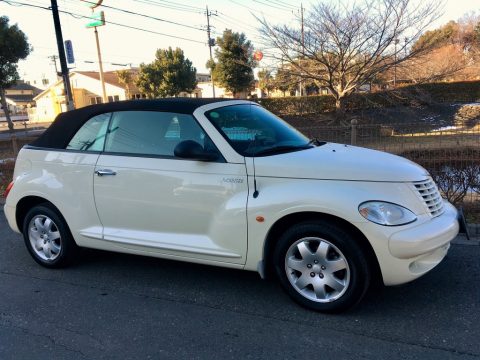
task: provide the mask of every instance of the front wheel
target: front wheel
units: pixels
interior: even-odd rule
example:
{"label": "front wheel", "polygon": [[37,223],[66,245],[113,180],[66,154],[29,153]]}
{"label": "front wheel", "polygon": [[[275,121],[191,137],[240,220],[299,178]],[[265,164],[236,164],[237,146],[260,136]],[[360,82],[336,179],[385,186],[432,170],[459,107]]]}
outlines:
{"label": "front wheel", "polygon": [[348,232],[336,225],[321,221],[297,224],[286,231],[279,240],[274,255],[275,269],[282,285],[290,296],[301,305],[314,310],[324,312],[337,312],[345,310],[357,304],[364,297],[370,282],[370,273],[367,261],[363,250],[356,239]]}

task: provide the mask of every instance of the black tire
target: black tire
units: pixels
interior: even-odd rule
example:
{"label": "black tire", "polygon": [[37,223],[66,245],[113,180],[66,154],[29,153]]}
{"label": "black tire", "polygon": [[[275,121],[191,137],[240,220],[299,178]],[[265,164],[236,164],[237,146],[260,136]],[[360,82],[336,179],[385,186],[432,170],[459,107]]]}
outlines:
{"label": "black tire", "polygon": [[[30,254],[37,263],[48,268],[59,268],[67,266],[73,262],[79,250],[63,217],[54,207],[47,203],[36,206],[29,210],[24,219],[23,226],[23,234],[26,247]],[[38,229],[35,224],[35,220],[39,220],[39,222],[43,227]],[[51,248],[51,251],[45,250],[47,254],[44,253],[43,246]],[[40,244],[38,250],[34,249],[35,244]],[[46,257],[48,253],[52,258]],[[58,232],[60,238],[56,238]],[[47,218],[51,221],[49,224]],[[46,229],[50,226],[50,230]],[[45,239],[40,237],[45,236]]]}
{"label": "black tire", "polygon": [[[297,224],[288,229],[279,239],[273,255],[273,261],[276,273],[283,287],[291,298],[304,307],[321,312],[333,313],[344,311],[359,303],[366,293],[371,282],[371,273],[365,253],[357,240],[349,233],[336,224],[320,220],[306,222]],[[335,284],[339,291],[325,283],[333,283],[332,279],[343,284],[343,289],[340,290],[341,285]],[[317,257],[317,248],[319,253],[327,253],[323,267],[321,257]],[[304,244],[309,251],[304,258],[300,253],[300,245],[305,252]],[[289,259],[294,261],[288,264],[296,264],[291,267],[287,266],[287,252]],[[344,270],[336,270],[334,262],[338,263],[338,267],[345,266]],[[328,251],[320,252],[320,244]],[[315,288],[319,289],[320,298]],[[294,267],[300,267],[298,271]],[[310,261],[306,259],[317,259]]]}

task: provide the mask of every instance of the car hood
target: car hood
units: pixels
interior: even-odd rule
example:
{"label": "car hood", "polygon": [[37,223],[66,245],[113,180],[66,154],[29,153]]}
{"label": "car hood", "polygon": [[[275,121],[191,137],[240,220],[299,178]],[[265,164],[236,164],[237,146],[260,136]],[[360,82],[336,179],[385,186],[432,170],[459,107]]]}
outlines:
{"label": "car hood", "polygon": [[428,172],[417,164],[404,158],[383,152],[347,145],[331,143],[309,149],[270,156],[255,158],[255,167],[257,176],[335,180],[390,182],[408,182],[424,180],[428,176]]}

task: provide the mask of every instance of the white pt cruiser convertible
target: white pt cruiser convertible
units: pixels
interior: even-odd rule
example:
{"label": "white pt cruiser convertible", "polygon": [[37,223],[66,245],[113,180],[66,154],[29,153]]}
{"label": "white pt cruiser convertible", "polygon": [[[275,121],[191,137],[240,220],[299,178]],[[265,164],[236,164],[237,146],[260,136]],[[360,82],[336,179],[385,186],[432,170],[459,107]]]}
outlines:
{"label": "white pt cruiser convertible", "polygon": [[41,137],[21,150],[16,163],[13,181],[7,188],[4,212],[12,230],[23,233],[27,250],[40,265],[53,268],[67,265],[83,247],[143,255],[256,271],[263,277],[275,274],[288,294],[301,305],[318,311],[331,312],[345,310],[361,300],[374,279],[381,279],[385,285],[403,284],[422,276],[442,261],[459,229],[456,209],[442,198],[434,182],[425,169],[401,157],[362,148],[308,139],[293,128],[258,105],[248,101],[200,99],[165,99],[161,100],[130,101],[91,106],[61,114]]}

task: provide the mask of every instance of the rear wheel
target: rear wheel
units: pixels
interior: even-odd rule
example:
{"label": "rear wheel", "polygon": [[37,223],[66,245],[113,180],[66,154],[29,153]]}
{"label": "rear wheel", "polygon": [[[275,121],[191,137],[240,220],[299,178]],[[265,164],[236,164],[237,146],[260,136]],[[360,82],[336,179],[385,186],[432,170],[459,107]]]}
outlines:
{"label": "rear wheel", "polygon": [[73,239],[66,223],[62,216],[52,207],[47,204],[43,204],[34,207],[28,212],[24,220],[23,229],[24,241],[29,252],[36,262],[46,267],[53,268],[63,267],[70,264],[77,252],[78,248]]}
{"label": "rear wheel", "polygon": [[290,228],[280,238],[274,253],[274,259],[275,269],[282,285],[290,296],[297,302],[306,307],[317,311],[328,312],[337,312],[345,310],[357,304],[364,296],[370,283],[370,273],[367,261],[363,251],[355,238],[348,232],[336,225],[322,221],[300,223]]}

